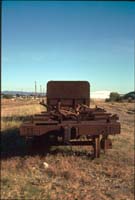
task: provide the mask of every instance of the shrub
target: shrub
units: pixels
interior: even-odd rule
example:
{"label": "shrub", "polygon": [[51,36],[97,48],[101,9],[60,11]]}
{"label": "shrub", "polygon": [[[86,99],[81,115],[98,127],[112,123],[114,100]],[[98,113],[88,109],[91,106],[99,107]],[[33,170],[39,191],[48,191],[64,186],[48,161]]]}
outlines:
{"label": "shrub", "polygon": [[8,99],[12,99],[13,97],[13,95],[7,94],[3,94],[3,98]]}
{"label": "shrub", "polygon": [[110,99],[108,98],[104,100],[106,101],[104,102],[110,102]]}
{"label": "shrub", "polygon": [[112,101],[120,101],[121,99],[120,94],[116,92],[111,92],[110,94],[110,98],[105,100],[107,101],[105,102]]}

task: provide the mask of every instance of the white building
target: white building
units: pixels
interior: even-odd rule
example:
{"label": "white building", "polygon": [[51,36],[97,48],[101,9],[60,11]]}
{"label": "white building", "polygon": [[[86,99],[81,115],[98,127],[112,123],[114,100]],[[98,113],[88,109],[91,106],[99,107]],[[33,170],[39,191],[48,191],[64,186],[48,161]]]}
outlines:
{"label": "white building", "polygon": [[104,99],[109,98],[111,92],[109,91],[97,91],[95,92],[91,92],[91,96],[89,96],[93,99]]}

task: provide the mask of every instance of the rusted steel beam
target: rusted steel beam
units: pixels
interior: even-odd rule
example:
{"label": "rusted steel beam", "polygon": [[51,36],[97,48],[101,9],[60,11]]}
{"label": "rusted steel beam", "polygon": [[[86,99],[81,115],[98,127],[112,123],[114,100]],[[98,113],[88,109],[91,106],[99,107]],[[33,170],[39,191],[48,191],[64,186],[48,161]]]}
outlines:
{"label": "rusted steel beam", "polygon": [[100,157],[100,145],[99,136],[96,136],[93,140],[94,145],[93,143],[94,151],[94,157],[96,158]]}
{"label": "rusted steel beam", "polygon": [[97,116],[101,115],[105,116],[103,115],[108,116],[113,115],[110,113],[102,112],[94,111],[96,112],[91,112],[92,114]]}
{"label": "rusted steel beam", "polygon": [[39,125],[39,124],[43,125],[41,124],[48,125],[56,125],[60,123],[57,121],[52,120],[54,121],[47,121],[35,120],[37,121],[33,121],[33,123]]}
{"label": "rusted steel beam", "polygon": [[74,112],[70,111],[69,111],[62,109],[60,109],[59,112],[63,115],[67,116],[68,115],[78,116],[79,115]]}
{"label": "rusted steel beam", "polygon": [[102,116],[104,115],[100,116],[94,116],[94,120],[107,119],[108,119],[108,116],[104,116],[106,115]]}
{"label": "rusted steel beam", "polygon": [[41,112],[43,113],[33,115],[36,117],[37,115],[37,117],[40,116],[38,117],[43,116],[50,116],[50,113],[45,112]]}
{"label": "rusted steel beam", "polygon": [[36,120],[41,121],[39,120],[43,121],[47,121],[49,119],[48,116],[33,116],[33,121],[38,121]]}

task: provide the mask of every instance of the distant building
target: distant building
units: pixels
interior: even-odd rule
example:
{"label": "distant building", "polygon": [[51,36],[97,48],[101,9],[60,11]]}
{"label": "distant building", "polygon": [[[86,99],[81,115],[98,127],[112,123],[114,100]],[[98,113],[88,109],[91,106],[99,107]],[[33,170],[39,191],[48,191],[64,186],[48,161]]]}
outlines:
{"label": "distant building", "polygon": [[91,92],[91,98],[94,99],[105,99],[109,98],[111,92],[109,91],[98,91],[94,92]]}

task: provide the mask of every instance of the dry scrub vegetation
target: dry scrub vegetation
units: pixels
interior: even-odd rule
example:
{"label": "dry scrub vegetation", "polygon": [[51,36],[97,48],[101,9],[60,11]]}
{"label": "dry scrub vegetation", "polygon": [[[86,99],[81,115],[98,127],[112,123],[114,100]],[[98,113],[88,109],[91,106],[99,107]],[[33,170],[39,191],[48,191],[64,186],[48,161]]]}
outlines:
{"label": "dry scrub vegetation", "polygon": [[[88,155],[90,148],[86,147],[61,147],[53,148],[47,153],[28,153],[27,146],[24,139],[19,137],[19,127],[22,122],[30,119],[33,114],[38,113],[44,109],[43,107],[35,102],[13,102],[6,104],[2,102],[2,116],[1,120],[2,130],[1,136],[2,140],[1,145],[2,145],[1,160],[1,199],[34,199],[55,200],[59,199],[68,200],[109,200],[113,199],[120,200],[130,200],[134,199],[134,111],[133,113],[134,103],[112,103],[96,102],[96,104],[110,112],[119,114],[121,124],[121,135],[112,137],[113,145],[113,149],[107,151],[106,156],[102,153],[100,158],[92,160]],[[45,161],[50,166],[46,169],[43,164]]]}

